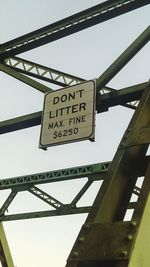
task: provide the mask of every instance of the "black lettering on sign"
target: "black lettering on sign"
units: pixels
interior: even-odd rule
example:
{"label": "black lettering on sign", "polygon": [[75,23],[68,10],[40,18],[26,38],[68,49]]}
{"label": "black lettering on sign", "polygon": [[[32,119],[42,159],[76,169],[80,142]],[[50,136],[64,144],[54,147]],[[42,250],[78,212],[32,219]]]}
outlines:
{"label": "black lettering on sign", "polygon": [[68,106],[60,108],[55,110],[49,111],[49,119],[61,116],[67,115],[73,113],[81,112],[86,111],[86,103],[82,102],[84,103],[75,104],[71,106]]}
{"label": "black lettering on sign", "polygon": [[79,89],[81,90],[76,91],[76,93],[79,93],[80,99],[83,95],[83,93],[84,89]]}
{"label": "black lettering on sign", "polygon": [[65,126],[63,125],[63,121],[57,121],[55,122],[49,123],[48,128],[48,129],[52,129],[61,127]]}
{"label": "black lettering on sign", "polygon": [[72,105],[72,113],[74,113],[78,112],[78,104],[74,104],[76,105]]}
{"label": "black lettering on sign", "polygon": [[80,90],[72,92],[67,93],[69,94],[64,94],[60,96],[55,96],[53,99],[53,105],[57,104],[61,102],[64,102],[73,100],[77,98],[77,97],[82,98],[84,89],[80,89]]}
{"label": "black lettering on sign", "polygon": [[86,108],[86,103],[80,103],[79,106],[79,111],[83,111],[84,110],[85,112]]}
{"label": "black lettering on sign", "polygon": [[53,104],[57,104],[59,101],[59,97],[54,97],[53,102]]}
{"label": "black lettering on sign", "polygon": [[86,116],[84,115],[82,116],[78,116],[69,118],[69,125],[82,123],[86,122]]}
{"label": "black lettering on sign", "polygon": [[69,128],[71,129],[66,129],[62,131],[54,131],[53,136],[54,139],[61,138],[62,137],[74,135],[78,134],[79,130],[78,128]]}

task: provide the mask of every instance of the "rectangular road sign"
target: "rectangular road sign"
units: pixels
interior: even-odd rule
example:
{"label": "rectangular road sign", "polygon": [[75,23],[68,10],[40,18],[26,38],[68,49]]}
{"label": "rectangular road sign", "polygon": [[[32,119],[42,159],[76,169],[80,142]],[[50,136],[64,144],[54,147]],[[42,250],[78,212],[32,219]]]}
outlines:
{"label": "rectangular road sign", "polygon": [[94,140],[95,126],[95,100],[96,90],[95,81],[92,80],[87,82],[82,83],[69,87],[57,90],[58,91],[49,92],[45,94],[43,113],[42,119],[40,139],[40,148],[45,148],[51,146],[72,142],[88,139],[90,140]]}

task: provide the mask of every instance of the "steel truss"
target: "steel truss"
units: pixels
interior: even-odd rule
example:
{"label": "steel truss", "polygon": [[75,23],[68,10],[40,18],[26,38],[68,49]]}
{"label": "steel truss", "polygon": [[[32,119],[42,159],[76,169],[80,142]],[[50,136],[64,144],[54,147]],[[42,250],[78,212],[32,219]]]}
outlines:
{"label": "steel truss", "polygon": [[[6,221],[35,218],[55,216],[74,214],[84,213],[88,213],[92,206],[77,207],[78,201],[81,199],[93,182],[101,180],[104,180],[109,169],[110,162],[105,162],[103,163],[95,164],[73,168],[66,169],[47,172],[42,173],[23,176],[11,178],[1,179],[0,182],[0,190],[11,190],[11,192],[6,200],[0,209],[0,221]],[[86,182],[71,202],[66,204],[63,203],[48,194],[36,186],[37,185],[41,184],[59,182],[78,179],[82,179],[83,178],[87,178]],[[32,212],[17,214],[11,214],[7,215],[8,208],[17,194],[18,192],[22,192],[27,191],[31,193],[54,208],[53,210],[40,211],[36,212]],[[141,168],[139,168],[139,174],[142,176],[149,160],[149,155],[145,159],[145,165]],[[139,195],[141,189],[135,186],[133,194]],[[132,210],[135,205],[135,202],[130,202],[128,208]]]}
{"label": "steel truss", "polygon": [[59,21],[33,32],[10,41],[5,43],[1,45],[1,57],[5,58],[9,56],[13,56],[30,50],[34,48],[56,40],[82,30],[120,15],[138,8],[143,6],[149,4],[149,0],[110,0],[95,6],[84,11],[78,13],[65,19]]}
{"label": "steel truss", "polygon": [[[18,177],[3,179],[0,180],[0,190],[4,190],[9,189],[12,191],[0,209],[0,220],[3,221],[13,220],[42,217],[50,216],[54,216],[79,213],[86,213],[90,211],[90,206],[82,207],[77,207],[76,205],[77,203],[88,189],[94,181],[100,180],[104,179],[105,174],[109,168],[110,162],[105,162],[103,163],[83,166],[61,170],[52,171],[43,173],[29,175]],[[49,183],[60,182],[69,180],[73,180],[81,178],[87,178],[86,182],[71,202],[71,203],[64,204],[55,198],[51,196],[39,188],[34,185]],[[18,192],[27,191],[31,193],[45,202],[56,210],[43,211],[26,213],[18,214],[5,215],[5,212],[7,212],[9,206]]]}
{"label": "steel truss", "polygon": [[[144,231],[144,224],[146,226],[150,221],[149,211],[150,199],[149,191],[150,185],[150,160],[149,160],[144,172],[144,181],[141,188],[136,187],[137,180],[141,175],[137,166],[141,166],[142,169],[145,162],[145,158],[150,141],[150,134],[148,135],[143,134],[144,139],[137,142],[135,140],[134,130],[141,131],[147,128],[150,130],[150,86],[148,86],[144,93],[131,121],[122,139],[115,156],[110,166],[102,186],[90,211],[88,217],[79,234],[70,254],[66,267],[94,266],[95,267],[101,266],[120,267],[134,266],[135,260],[138,265],[135,266],[140,266],[141,262],[143,266],[148,266],[149,262],[149,241],[146,237],[149,231]],[[126,222],[124,220],[127,211],[129,207],[131,197],[134,192],[138,197],[130,221]],[[142,240],[145,240],[147,248],[143,253]],[[137,262],[136,256],[140,258],[140,263]],[[142,253],[142,256],[137,256],[138,253]]]}
{"label": "steel truss", "polygon": [[8,66],[9,66],[13,69],[19,71],[19,72],[29,76],[33,77],[49,82],[53,83],[57,85],[65,87],[65,86],[69,86],[78,84],[86,80],[83,79],[78,77],[76,77],[74,76],[57,70],[41,65],[31,61],[16,57],[10,57],[6,59],[5,58],[4,63]]}
{"label": "steel truss", "polygon": [[[0,190],[10,190],[10,193],[0,208],[0,221],[7,221],[23,219],[84,213],[89,213],[88,217],[80,232],[78,237],[68,259],[67,267],[96,267],[100,266],[107,267],[140,267],[136,261],[137,253],[142,253],[143,258],[146,259],[143,264],[144,267],[149,267],[149,263],[147,263],[149,246],[148,243],[150,237],[148,231],[144,231],[144,226],[150,224],[150,218],[147,211],[150,205],[149,189],[150,167],[150,157],[145,154],[150,142],[150,86],[148,82],[117,90],[107,87],[107,83],[147,44],[150,39],[150,27],[148,27],[117,59],[97,80],[96,84],[97,88],[96,105],[97,113],[106,112],[111,106],[121,105],[136,110],[128,128],[124,135],[112,162],[107,162],[85,166],[61,170],[51,171],[42,173],[4,179],[0,179]],[[150,0],[109,0],[105,2],[45,27],[5,43],[0,46],[0,70],[38,90],[43,93],[49,92],[53,89],[29,77],[31,77],[63,87],[78,84],[85,79],[69,74],[14,56],[19,54],[64,37],[125,13],[149,4]],[[62,202],[40,189],[37,185],[54,182],[59,182],[69,180],[80,179],[85,177],[87,180],[75,197],[67,204]],[[17,194],[26,191],[27,191],[48,205],[50,209],[43,211],[15,214],[7,214],[7,210]],[[8,133],[41,124],[41,111],[1,122],[0,123],[0,134]],[[78,202],[94,181],[102,180],[102,184],[93,206],[78,207]],[[0,227],[0,262],[3,267],[14,267],[4,231],[3,227],[1,222]],[[130,222],[124,222],[125,214],[129,209],[133,209],[133,215]],[[136,182],[140,176],[144,176],[144,181],[141,189],[137,186]],[[142,234],[146,245],[144,253],[140,244],[142,240]],[[131,201],[131,195],[137,195],[137,201]],[[135,249],[132,248],[135,243]]]}

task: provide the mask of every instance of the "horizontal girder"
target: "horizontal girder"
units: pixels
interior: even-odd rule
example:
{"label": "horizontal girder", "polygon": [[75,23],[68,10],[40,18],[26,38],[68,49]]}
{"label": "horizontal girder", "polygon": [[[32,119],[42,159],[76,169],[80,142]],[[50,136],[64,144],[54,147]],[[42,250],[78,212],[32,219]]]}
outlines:
{"label": "horizontal girder", "polygon": [[57,70],[44,66],[31,61],[16,57],[11,57],[6,59],[5,58],[4,63],[8,66],[9,66],[13,69],[18,71],[19,72],[29,76],[33,77],[49,82],[53,83],[57,85],[65,87],[65,86],[69,86],[78,84],[86,80],[83,79]]}
{"label": "horizontal girder", "polygon": [[[89,178],[89,183],[93,181],[99,180],[103,180],[106,172],[108,171],[111,162],[101,162],[103,163],[99,163],[88,165],[71,168],[57,170],[35,174],[28,175],[10,178],[2,179],[0,179],[0,190],[10,189],[14,191],[13,192],[10,196],[14,196],[16,192],[28,190],[34,186],[40,184],[56,182],[60,182],[64,181],[77,179],[87,177]],[[139,176],[143,176],[143,172],[144,173],[148,163],[150,159],[150,156],[146,156],[144,163],[141,168],[137,168]],[[34,187],[33,190],[34,192]]]}
{"label": "horizontal girder", "polygon": [[[15,70],[26,75],[34,77],[55,84],[65,87],[67,86],[71,86],[76,85],[85,81],[87,81],[85,79],[66,73],[60,71],[49,67],[38,64],[22,58],[15,57],[11,57],[4,60],[5,65],[6,65]],[[107,93],[116,91],[115,89],[105,86],[101,91],[101,95]],[[133,104],[122,104],[130,108],[135,108]]]}
{"label": "horizontal girder", "polygon": [[[38,175],[39,180],[35,179],[37,176],[37,174],[30,176],[30,175],[22,177],[15,178],[11,178],[2,180],[1,190],[7,189],[11,189],[11,192],[0,209],[0,221],[6,221],[24,219],[37,218],[51,216],[56,216],[83,213],[88,213],[91,207],[90,206],[84,207],[76,207],[79,201],[87,191],[93,182],[100,180],[105,180],[110,164],[110,162],[106,162],[104,163],[96,164],[68,169],[61,170],[44,173]],[[74,197],[69,203],[65,204],[61,202],[41,189],[34,185],[44,183],[42,179],[44,175],[48,178],[45,182],[49,183],[52,182],[64,181],[72,179],[83,178],[87,176],[87,180]],[[23,191],[27,191],[31,193],[38,198],[46,203],[55,210],[42,211],[32,212],[17,214],[5,214],[17,193]],[[143,176],[148,164],[150,157],[146,156],[143,163],[137,170],[138,176]],[[136,202],[130,202],[127,209],[135,209]],[[132,194],[136,194],[140,192],[140,188],[135,186]],[[9,186],[5,185],[7,179]],[[49,178],[49,174],[51,175]]]}
{"label": "horizontal girder", "polygon": [[[127,107],[134,108],[135,108],[135,105],[131,103],[132,104],[126,104],[129,102],[135,101],[139,100],[147,84],[148,83],[144,83],[137,85],[118,90],[113,90],[112,88],[110,93],[104,93],[103,91],[103,95],[98,94],[97,99],[97,105],[96,103],[98,113],[106,111],[110,107],[118,105],[123,105]],[[38,111],[40,112],[37,112],[22,116],[12,119],[0,122],[0,134],[2,134],[31,127],[36,126],[41,124],[42,111]],[[104,89],[104,91],[108,91],[105,88]]]}
{"label": "horizontal girder", "polygon": [[67,205],[55,210],[49,210],[33,212],[26,213],[12,214],[8,215],[4,215],[0,216],[0,221],[8,221],[17,220],[28,219],[39,218],[48,217],[66,215],[80,214],[87,213],[90,211],[91,206],[79,207],[74,207],[73,209],[71,205]]}
{"label": "horizontal girder", "polygon": [[30,86],[34,88],[43,93],[48,93],[46,92],[52,91],[52,89],[45,85],[40,83],[34,79],[32,79],[26,76],[21,73],[20,73],[15,70],[4,64],[0,63],[0,70],[9,75]]}
{"label": "horizontal girder", "polygon": [[[87,81],[85,79],[66,73],[62,72],[58,70],[47,67],[25,59],[16,57],[11,57],[4,60],[5,65],[9,66],[11,69],[23,74],[49,82],[63,87],[76,85],[85,81]],[[117,91],[114,89],[106,86],[101,90],[101,94],[105,94],[110,92]],[[130,108],[134,108],[135,107],[131,104],[123,104],[126,106]],[[49,88],[44,90],[47,91],[52,90]],[[6,72],[8,74],[12,73],[10,69],[10,73]],[[39,90],[38,86],[37,89]]]}
{"label": "horizontal girder", "polygon": [[5,58],[11,56],[19,54],[30,50],[37,47],[64,37],[79,31],[108,20],[112,18],[120,15],[143,6],[149,4],[150,2],[149,0],[109,0],[88,9],[71,16],[49,25],[40,29],[27,34],[5,43],[1,45],[0,49],[1,53],[1,57]]}
{"label": "horizontal girder", "polygon": [[[77,167],[59,170],[34,174],[12,178],[0,179],[0,190],[9,189],[20,186],[25,186],[29,185],[31,186],[37,184],[41,184],[53,182],[64,181],[73,179],[77,179],[83,177],[85,177],[96,174],[101,174],[105,173],[108,169],[110,163],[109,162],[106,162],[97,164],[90,165]],[[20,189],[23,190],[23,189],[24,188]]]}

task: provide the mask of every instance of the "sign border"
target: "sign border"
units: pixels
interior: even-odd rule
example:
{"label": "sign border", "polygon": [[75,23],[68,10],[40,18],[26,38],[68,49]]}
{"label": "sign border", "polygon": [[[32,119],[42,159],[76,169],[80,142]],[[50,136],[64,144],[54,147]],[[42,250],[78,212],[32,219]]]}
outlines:
{"label": "sign border", "polygon": [[[49,147],[61,145],[68,144],[80,141],[91,140],[89,141],[94,142],[95,140],[95,119],[96,101],[96,79],[94,80],[90,80],[74,85],[61,88],[57,90],[46,92],[44,96],[44,100],[42,113],[41,126],[40,133],[39,148],[45,150]],[[93,97],[93,108],[92,125],[92,131],[90,135],[89,136],[80,138],[67,141],[61,141],[56,143],[44,145],[41,143],[42,131],[43,127],[44,113],[46,98],[46,97],[48,94],[52,94],[57,92],[61,90],[64,90],[70,88],[87,83],[88,83],[91,82],[94,84]]]}

